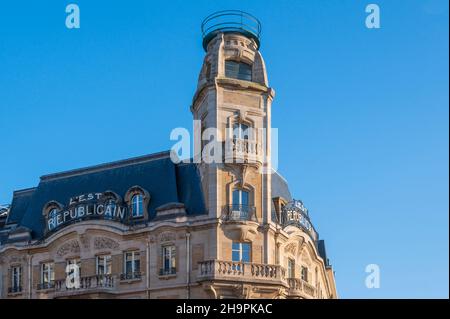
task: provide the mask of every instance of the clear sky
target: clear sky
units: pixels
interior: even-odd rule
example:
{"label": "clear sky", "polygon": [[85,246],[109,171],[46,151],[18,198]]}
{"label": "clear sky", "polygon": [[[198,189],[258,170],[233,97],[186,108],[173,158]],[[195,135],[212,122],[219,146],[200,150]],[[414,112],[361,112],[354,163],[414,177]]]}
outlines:
{"label": "clear sky", "polygon": [[[65,27],[65,7],[70,1],[3,1],[0,8],[0,203],[10,203],[13,190],[36,186],[41,175],[170,149],[173,143],[168,137],[173,127],[192,127],[190,107],[204,53],[201,46],[200,23],[205,16],[217,10],[240,9],[256,15],[263,24],[261,51],[267,64],[270,85],[277,91],[273,106],[273,126],[279,129],[279,169],[288,181],[294,197],[303,200],[321,237],[326,240],[328,254],[335,269],[338,291],[342,298],[367,298],[448,297],[449,286],[448,223],[449,211],[448,0],[396,0],[210,1],[101,1],[73,0],[81,9],[81,29],[71,31]],[[365,28],[365,5],[377,3],[381,10],[381,30]],[[373,263],[381,268],[381,286],[378,290],[365,288],[365,266]]]}

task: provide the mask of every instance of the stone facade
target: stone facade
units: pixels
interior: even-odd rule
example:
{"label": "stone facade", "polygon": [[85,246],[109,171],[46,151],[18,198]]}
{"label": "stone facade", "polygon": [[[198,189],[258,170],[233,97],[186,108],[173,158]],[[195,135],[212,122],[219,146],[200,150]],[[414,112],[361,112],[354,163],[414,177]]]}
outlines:
{"label": "stone facade", "polygon": [[[223,159],[230,158],[224,163],[198,163],[206,209],[200,214],[189,214],[182,203],[168,203],[159,207],[151,218],[148,206],[157,196],[143,187],[145,222],[133,224],[104,219],[85,219],[69,224],[35,239],[30,229],[19,229],[20,223],[0,229],[7,237],[0,246],[0,298],[9,298],[333,298],[337,297],[333,271],[324,253],[324,248],[310,222],[308,213],[299,204],[289,213],[286,207],[293,199],[274,194],[273,175],[270,161],[271,109],[275,93],[269,86],[265,64],[254,40],[237,33],[220,33],[209,42],[191,108],[195,120],[201,121],[201,134],[208,128],[217,128],[219,143],[225,145],[230,140],[229,152],[224,152]],[[251,66],[251,81],[226,76],[226,60]],[[78,260],[80,267],[80,287],[69,289],[66,283],[66,268],[69,260]],[[227,129],[237,124],[254,128],[256,133],[249,138],[232,137]],[[232,206],[236,190],[245,192],[245,212]],[[139,265],[138,271],[130,272],[126,260],[127,253],[133,253]],[[237,259],[244,252],[235,250],[241,243],[248,244],[249,254]],[[99,274],[99,262],[103,268],[103,256],[108,256],[108,271]],[[283,222],[294,215],[304,219],[305,224]],[[99,170],[95,168],[69,173],[66,178]],[[115,197],[132,206],[129,192]],[[47,265],[52,265],[51,278],[42,285]],[[21,277],[14,285],[14,274],[19,268]],[[44,208],[44,218],[49,218],[50,211]],[[277,174],[278,181],[283,179]]]}

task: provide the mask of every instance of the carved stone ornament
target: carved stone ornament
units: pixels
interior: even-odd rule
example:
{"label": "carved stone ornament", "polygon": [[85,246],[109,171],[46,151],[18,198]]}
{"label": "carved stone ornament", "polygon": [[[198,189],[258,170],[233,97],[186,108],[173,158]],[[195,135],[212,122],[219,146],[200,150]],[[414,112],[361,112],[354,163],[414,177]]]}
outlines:
{"label": "carved stone ornament", "polygon": [[164,232],[159,235],[159,241],[161,242],[165,242],[172,241],[176,240],[176,234],[172,232]]}
{"label": "carved stone ornament", "polygon": [[116,249],[119,247],[119,243],[109,238],[103,237],[96,237],[94,240],[94,248],[97,249]]}
{"label": "carved stone ornament", "polygon": [[79,239],[84,249],[85,248],[87,250],[91,249],[90,248],[90,237],[87,235],[83,234],[79,236]]}
{"label": "carved stone ornament", "polygon": [[80,246],[78,241],[76,240],[72,240],[70,241],[65,243],[58,248],[57,253],[56,251],[57,256],[62,257],[68,254],[69,253],[75,254],[80,252]]}
{"label": "carved stone ornament", "polygon": [[286,245],[285,250],[284,248],[285,252],[286,252],[291,254],[295,256],[296,255],[297,245],[296,243],[288,243],[290,244]]}

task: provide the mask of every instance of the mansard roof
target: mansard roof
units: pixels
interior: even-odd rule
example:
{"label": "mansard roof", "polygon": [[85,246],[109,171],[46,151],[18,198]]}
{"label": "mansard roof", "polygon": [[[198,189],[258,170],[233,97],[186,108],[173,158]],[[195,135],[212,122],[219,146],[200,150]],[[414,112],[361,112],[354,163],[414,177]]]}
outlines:
{"label": "mansard roof", "polygon": [[29,228],[34,239],[40,238],[44,235],[45,221],[43,214],[43,209],[48,202],[53,201],[66,205],[72,197],[84,194],[111,191],[119,195],[123,198],[129,189],[135,186],[139,186],[147,191],[151,197],[148,208],[149,220],[155,217],[157,208],[165,204],[173,202],[183,203],[188,215],[206,214],[206,210],[200,177],[196,164],[174,164],[170,157],[170,151],[104,164],[48,175],[42,176],[39,185],[35,188],[14,192],[10,213],[6,225],[13,224]]}

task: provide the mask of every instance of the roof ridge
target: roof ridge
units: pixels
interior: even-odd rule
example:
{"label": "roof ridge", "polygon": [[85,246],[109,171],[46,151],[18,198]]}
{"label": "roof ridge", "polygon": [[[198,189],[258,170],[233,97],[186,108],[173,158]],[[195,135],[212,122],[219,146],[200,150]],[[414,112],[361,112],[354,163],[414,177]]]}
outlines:
{"label": "roof ridge", "polygon": [[101,171],[114,168],[123,167],[130,165],[148,162],[149,161],[170,157],[170,151],[164,151],[156,153],[120,160],[106,163],[95,165],[89,166],[82,168],[74,169],[56,173],[44,175],[40,177],[40,181],[47,181],[52,180],[79,175],[81,174]]}

